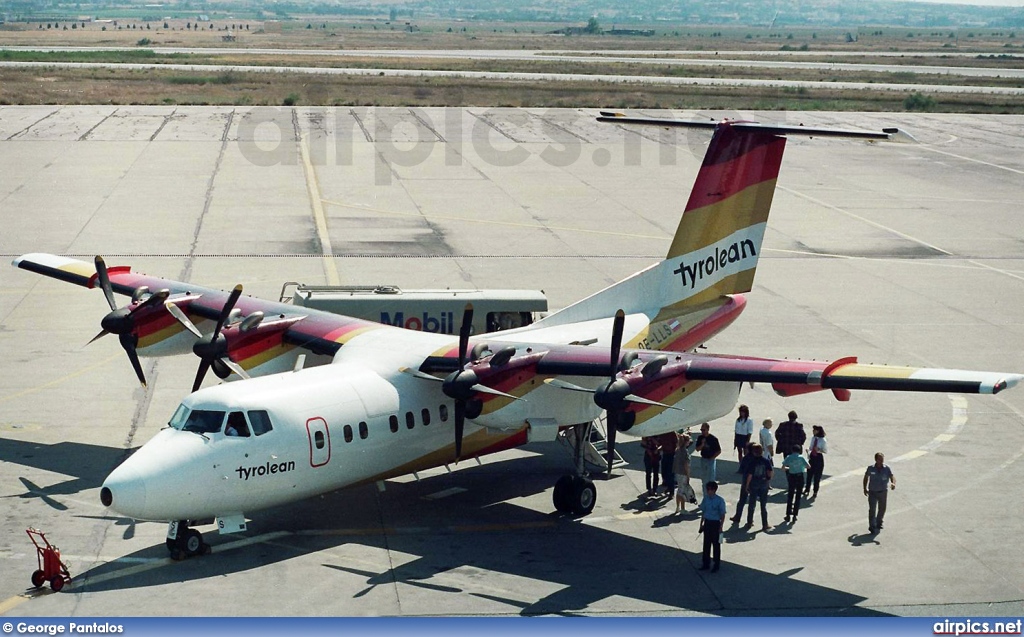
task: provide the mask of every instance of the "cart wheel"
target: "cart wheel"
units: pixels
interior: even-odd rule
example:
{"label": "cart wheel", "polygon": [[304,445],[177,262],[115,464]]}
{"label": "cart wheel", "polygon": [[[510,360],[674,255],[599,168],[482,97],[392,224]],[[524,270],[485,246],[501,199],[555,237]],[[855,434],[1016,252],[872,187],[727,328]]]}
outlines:
{"label": "cart wheel", "polygon": [[45,573],[41,570],[36,570],[31,576],[31,580],[33,587],[38,588],[42,587],[46,581]]}
{"label": "cart wheel", "polygon": [[56,575],[50,579],[50,586],[54,592],[58,592],[64,587],[65,581],[62,575]]}
{"label": "cart wheel", "polygon": [[203,543],[201,533],[193,529],[188,529],[185,534],[184,539],[183,546],[185,553],[189,556],[194,556],[202,554],[204,543]]}

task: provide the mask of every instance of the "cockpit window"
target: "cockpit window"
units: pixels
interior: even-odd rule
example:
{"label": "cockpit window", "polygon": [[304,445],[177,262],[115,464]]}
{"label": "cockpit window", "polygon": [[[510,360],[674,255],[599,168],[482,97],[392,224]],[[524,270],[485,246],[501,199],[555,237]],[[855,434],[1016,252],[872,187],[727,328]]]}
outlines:
{"label": "cockpit window", "polygon": [[263,410],[255,410],[247,412],[249,420],[251,424],[253,433],[257,436],[259,436],[272,430],[272,425],[267,411]]}
{"label": "cockpit window", "polygon": [[181,430],[204,434],[207,433],[215,433],[220,431],[224,421],[225,412],[221,411],[201,410],[198,409],[190,411]]}
{"label": "cockpit window", "polygon": [[229,413],[225,430],[225,435],[232,437],[249,437],[250,435],[248,424],[243,413],[239,411]]}
{"label": "cockpit window", "polygon": [[177,409],[168,423],[171,428],[181,430],[189,415],[190,409],[183,404],[181,404]]}

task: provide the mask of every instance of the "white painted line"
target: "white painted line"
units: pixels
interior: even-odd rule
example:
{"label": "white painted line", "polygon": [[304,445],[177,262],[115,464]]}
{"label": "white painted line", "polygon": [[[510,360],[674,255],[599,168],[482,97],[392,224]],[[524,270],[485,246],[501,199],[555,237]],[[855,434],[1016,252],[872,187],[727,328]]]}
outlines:
{"label": "white painted line", "polygon": [[466,492],[467,488],[457,487],[451,487],[451,488],[423,496],[422,499],[431,500],[436,500],[455,495],[459,493]]}

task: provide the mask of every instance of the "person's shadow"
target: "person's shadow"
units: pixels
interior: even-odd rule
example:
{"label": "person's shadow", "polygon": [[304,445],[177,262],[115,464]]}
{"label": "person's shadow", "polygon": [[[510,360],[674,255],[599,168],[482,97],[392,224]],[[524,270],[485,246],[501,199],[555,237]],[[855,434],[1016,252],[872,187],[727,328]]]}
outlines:
{"label": "person's shadow", "polygon": [[853,546],[857,547],[865,545],[880,545],[880,543],[877,539],[877,533],[864,533],[862,534],[853,534],[848,537],[848,541]]}

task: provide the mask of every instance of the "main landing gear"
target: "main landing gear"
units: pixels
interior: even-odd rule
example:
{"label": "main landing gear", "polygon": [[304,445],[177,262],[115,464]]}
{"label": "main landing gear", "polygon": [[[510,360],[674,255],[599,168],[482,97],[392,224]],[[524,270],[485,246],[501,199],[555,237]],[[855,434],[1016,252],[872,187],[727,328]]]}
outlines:
{"label": "main landing gear", "polygon": [[569,438],[573,441],[573,453],[575,469],[574,473],[563,475],[555,484],[553,494],[553,502],[555,509],[561,513],[579,516],[585,516],[592,512],[596,504],[597,496],[596,487],[591,479],[587,476],[584,468],[585,456],[585,445],[588,443],[593,422],[577,424],[572,428],[575,435]]}
{"label": "main landing gear", "polygon": [[212,550],[209,544],[205,543],[200,532],[188,526],[188,520],[182,520],[169,523],[166,542],[171,558],[177,562],[189,557],[209,554]]}

